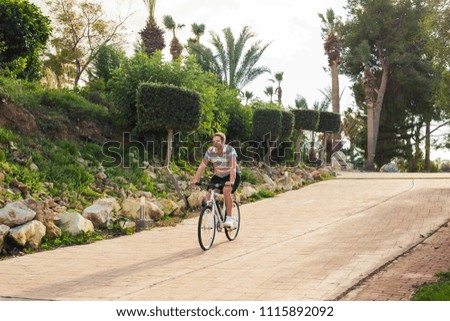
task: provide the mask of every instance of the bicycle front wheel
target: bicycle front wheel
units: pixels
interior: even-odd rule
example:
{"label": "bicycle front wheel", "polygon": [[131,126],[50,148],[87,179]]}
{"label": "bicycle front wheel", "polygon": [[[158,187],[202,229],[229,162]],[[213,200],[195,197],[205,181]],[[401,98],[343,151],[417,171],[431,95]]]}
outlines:
{"label": "bicycle front wheel", "polygon": [[205,251],[210,249],[214,241],[216,229],[216,219],[211,207],[207,206],[202,209],[199,219],[198,224],[198,240],[201,248]]}
{"label": "bicycle front wheel", "polygon": [[228,239],[231,241],[235,240],[239,232],[240,226],[240,211],[238,203],[235,201],[233,201],[232,209],[232,213],[231,214],[234,219],[234,223],[233,227],[229,228],[225,228],[225,233]]}

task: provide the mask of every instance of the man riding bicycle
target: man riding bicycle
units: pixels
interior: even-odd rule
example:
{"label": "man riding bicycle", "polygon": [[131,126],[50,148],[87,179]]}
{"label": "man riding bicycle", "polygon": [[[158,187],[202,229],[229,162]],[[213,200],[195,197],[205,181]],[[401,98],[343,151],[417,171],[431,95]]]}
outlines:
{"label": "man riding bicycle", "polygon": [[194,184],[199,182],[204,170],[207,166],[208,162],[212,162],[214,166],[214,174],[211,180],[211,184],[225,184],[219,188],[222,194],[223,192],[226,208],[226,219],[223,226],[232,227],[234,223],[234,219],[231,215],[232,205],[232,199],[231,194],[235,192],[239,185],[240,181],[240,170],[236,162],[237,155],[234,148],[225,144],[226,140],[225,134],[218,132],[212,136],[212,146],[208,148],[192,182]]}

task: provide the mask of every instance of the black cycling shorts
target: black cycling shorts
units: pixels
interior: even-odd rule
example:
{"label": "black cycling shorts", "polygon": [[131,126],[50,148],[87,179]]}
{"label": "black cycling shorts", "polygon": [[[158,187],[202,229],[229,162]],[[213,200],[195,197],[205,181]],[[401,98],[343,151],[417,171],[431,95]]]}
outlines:
{"label": "black cycling shorts", "polygon": [[[216,175],[215,175],[211,178],[210,182],[211,184],[224,183],[228,181],[230,181],[230,175],[228,175],[224,177],[220,177]],[[234,193],[237,189],[240,183],[240,174],[238,173],[236,173],[235,181],[233,186],[232,188],[232,192],[230,193]],[[223,191],[223,187],[220,187],[219,189],[222,194]]]}

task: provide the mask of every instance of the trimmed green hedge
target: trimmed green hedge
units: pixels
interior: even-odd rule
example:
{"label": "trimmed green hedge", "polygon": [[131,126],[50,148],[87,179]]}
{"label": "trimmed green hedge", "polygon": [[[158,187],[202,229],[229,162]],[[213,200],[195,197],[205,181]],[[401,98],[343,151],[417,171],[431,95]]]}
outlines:
{"label": "trimmed green hedge", "polygon": [[341,122],[340,114],[335,113],[331,112],[321,112],[320,114],[319,123],[317,129],[318,132],[339,132],[340,128]]}
{"label": "trimmed green hedge", "polygon": [[297,110],[293,110],[293,112],[295,116],[295,122],[294,126],[296,130],[306,130],[315,131],[317,128],[319,121],[320,115],[319,111],[314,110],[298,109]]}
{"label": "trimmed green hedge", "polygon": [[281,110],[275,109],[262,108],[254,110],[253,119],[253,135],[256,140],[264,139],[264,135],[270,132],[271,134],[271,139],[274,140],[280,137],[281,132],[282,120],[282,115]]}
{"label": "trimmed green hedge", "polygon": [[200,124],[201,109],[200,106],[200,97],[198,93],[170,85],[166,85],[151,83],[143,83],[138,87],[137,104],[137,126],[140,131],[154,131],[170,129],[184,131],[190,131],[196,129]]}
{"label": "trimmed green hedge", "polygon": [[287,111],[282,111],[282,121],[280,139],[285,140],[285,139],[289,139],[292,133],[293,128],[294,124],[294,116],[291,112]]}

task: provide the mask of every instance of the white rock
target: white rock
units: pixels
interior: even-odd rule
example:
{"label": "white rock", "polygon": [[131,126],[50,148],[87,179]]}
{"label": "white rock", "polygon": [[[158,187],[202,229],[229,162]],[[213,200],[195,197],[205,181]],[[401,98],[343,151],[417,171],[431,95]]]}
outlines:
{"label": "white rock", "polygon": [[160,199],[153,202],[164,212],[164,214],[170,215],[179,209],[179,207],[176,203],[171,200],[167,199]]}
{"label": "white rock", "polygon": [[66,212],[57,214],[59,221],[59,226],[61,230],[69,233],[75,236],[80,234],[83,232],[94,232],[94,227],[91,221],[86,219],[80,214],[76,212],[70,211]]}
{"label": "white rock", "polygon": [[91,221],[96,228],[102,228],[106,227],[108,223],[112,220],[114,214],[120,210],[120,206],[115,198],[107,198],[105,199],[101,199],[97,200],[94,204],[85,209],[82,216],[87,219]]}
{"label": "white rock", "polygon": [[30,170],[35,172],[39,171],[39,169],[37,165],[33,163],[31,163],[30,168]]}
{"label": "white rock", "polygon": [[245,197],[245,198],[249,198],[250,197],[258,191],[253,187],[251,186],[244,186],[244,188],[242,190],[241,195]]}
{"label": "white rock", "polygon": [[4,239],[8,234],[10,230],[10,227],[6,225],[0,225],[0,256],[3,249],[4,243]]}
{"label": "white rock", "polygon": [[[121,213],[122,215],[134,220],[141,219],[140,199],[130,198],[124,200],[122,204],[122,208]],[[153,219],[154,220],[160,219],[165,213],[156,205],[151,202],[148,199],[145,203],[144,210],[145,210],[144,219],[147,220]]]}
{"label": "white rock", "polygon": [[36,212],[30,209],[21,201],[11,203],[7,204],[4,208],[0,209],[0,224],[8,225],[10,227],[18,226],[31,221],[36,216]]}
{"label": "white rock", "polygon": [[153,198],[153,196],[151,192],[141,191],[135,191],[137,192],[133,193],[132,197],[139,198],[143,196],[144,197],[148,200],[149,199]]}
{"label": "white rock", "polygon": [[380,172],[391,173],[395,173],[399,172],[397,165],[394,163],[388,163],[390,164],[386,164],[381,167]]}
{"label": "white rock", "polygon": [[273,186],[274,187],[276,186],[274,181],[266,174],[265,175],[264,173],[263,178],[266,184],[269,184]]}
{"label": "white rock", "polygon": [[266,183],[262,185],[261,188],[269,191],[275,191],[277,186],[275,185],[273,185],[269,183]]}
{"label": "white rock", "polygon": [[206,197],[207,193],[207,191],[194,191],[188,198],[188,202],[189,206],[194,208],[199,207],[202,205],[202,202],[205,197]]}
{"label": "white rock", "polygon": [[154,172],[147,169],[143,171],[147,174],[147,176],[150,178],[154,180],[158,179],[157,178],[157,176]]}
{"label": "white rock", "polygon": [[123,221],[119,222],[119,225],[122,231],[126,230],[127,229],[132,229],[136,228],[136,223],[132,221]]}
{"label": "white rock", "polygon": [[38,248],[42,239],[46,235],[46,230],[45,225],[38,221],[34,220],[28,223],[10,229],[9,237],[10,237],[21,246],[29,245],[33,248]]}

